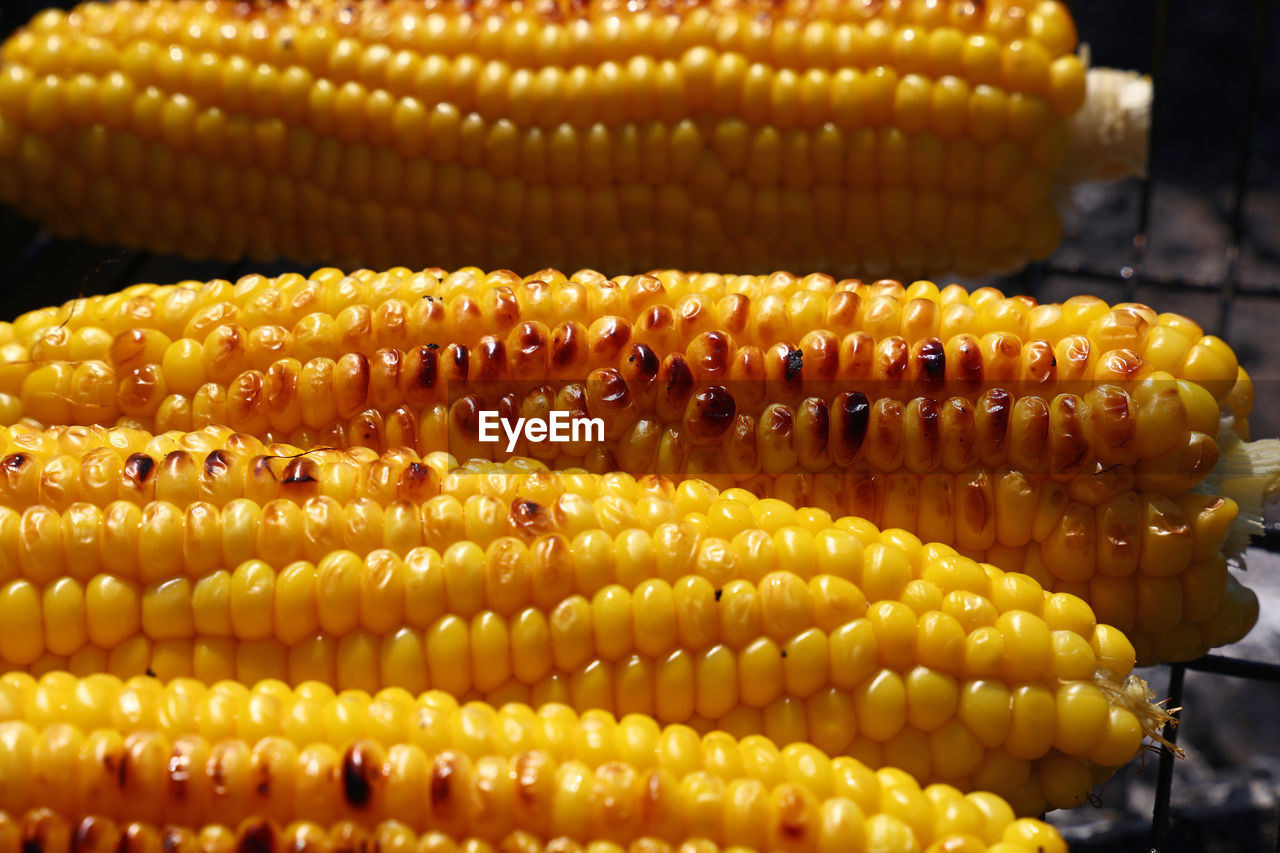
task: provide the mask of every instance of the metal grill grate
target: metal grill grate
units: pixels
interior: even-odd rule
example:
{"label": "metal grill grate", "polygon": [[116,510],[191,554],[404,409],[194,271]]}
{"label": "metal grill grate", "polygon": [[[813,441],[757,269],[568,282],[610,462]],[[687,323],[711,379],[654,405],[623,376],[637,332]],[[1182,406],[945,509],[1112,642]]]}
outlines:
{"label": "metal grill grate", "polygon": [[[1253,278],[1242,275],[1250,229],[1247,216],[1249,197],[1258,188],[1259,165],[1280,168],[1280,162],[1260,163],[1254,149],[1273,155],[1280,149],[1280,115],[1264,108],[1264,99],[1280,92],[1280,61],[1266,47],[1280,43],[1280,0],[1221,0],[1213,5],[1191,0],[1142,0],[1120,4],[1112,0],[1068,0],[1078,18],[1082,40],[1096,47],[1098,64],[1143,68],[1154,76],[1156,96],[1150,154],[1152,177],[1114,191],[1120,199],[1128,193],[1132,219],[1123,227],[1128,245],[1121,253],[1098,258],[1086,237],[1070,240],[1056,258],[997,284],[1007,290],[1045,298],[1110,289],[1117,302],[1145,297],[1164,306],[1184,293],[1193,307],[1186,311],[1260,361],[1265,356],[1280,359],[1274,339],[1239,340],[1227,336],[1234,332],[1242,298],[1266,299],[1280,306],[1280,261]],[[292,268],[286,265],[197,263],[55,239],[7,211],[0,211],[0,309],[5,317],[86,293],[110,292],[135,282],[239,277],[250,270],[275,274]],[[1204,275],[1153,262],[1152,230],[1165,212],[1155,198],[1162,187],[1174,183],[1164,148],[1177,137],[1169,131],[1173,120],[1205,106],[1191,98],[1217,97],[1225,85],[1225,94],[1243,94],[1244,104],[1220,138],[1217,162],[1230,161],[1218,183],[1227,186],[1227,199],[1217,215],[1225,231],[1219,275]],[[1171,42],[1194,34],[1195,15],[1212,12],[1234,16],[1238,38],[1216,56],[1231,56],[1233,63],[1198,57],[1218,72],[1209,88],[1197,94],[1179,90],[1170,68],[1185,66],[1189,58]],[[1200,660],[1167,668],[1169,707],[1181,707],[1187,670],[1280,685],[1280,664],[1210,654]],[[1170,837],[1171,793],[1176,761],[1167,749],[1161,750],[1147,850],[1164,853]],[[0,37],[8,33],[47,5],[72,5],[66,0],[5,0],[0,6]],[[1257,548],[1280,553],[1280,528],[1272,526],[1254,543]],[[1263,411],[1264,433],[1280,433],[1280,407]],[[1280,229],[1262,241],[1261,255],[1280,258]],[[1270,189],[1280,201],[1280,174],[1267,174]],[[1178,734],[1171,726],[1164,734],[1172,743]],[[1262,603],[1264,609],[1280,608],[1279,600]],[[1280,378],[1280,369],[1260,375]],[[1270,146],[1257,142],[1261,130]],[[1259,400],[1260,408],[1278,402]],[[1222,68],[1243,62],[1242,69]]]}

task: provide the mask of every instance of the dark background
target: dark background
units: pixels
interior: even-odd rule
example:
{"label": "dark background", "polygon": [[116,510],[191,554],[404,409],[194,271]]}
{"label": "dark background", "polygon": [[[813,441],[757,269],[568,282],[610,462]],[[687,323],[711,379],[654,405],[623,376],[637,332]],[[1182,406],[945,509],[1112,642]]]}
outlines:
{"label": "dark background", "polygon": [[[1280,435],[1280,215],[1280,0],[1077,0],[1071,4],[1095,65],[1135,69],[1156,76],[1157,98],[1150,180],[1083,188],[1075,194],[1071,234],[1052,261],[995,284],[1009,291],[1057,301],[1078,293],[1092,293],[1113,302],[1135,300],[1189,315],[1233,345],[1258,385],[1258,398],[1253,423],[1255,436]],[[1276,850],[1280,806],[1280,686],[1193,672],[1187,675],[1182,741],[1190,756],[1178,764],[1173,790],[1173,831],[1161,853],[1192,851],[1248,853]],[[104,292],[141,281],[228,278],[263,269],[262,265],[185,262],[179,259],[52,240],[8,211],[0,211],[0,317],[89,293]],[[1051,816],[1068,834],[1074,851],[1147,851],[1156,763],[1154,754],[1140,769],[1126,768],[1100,790],[1099,806]],[[1245,642],[1221,652],[1257,660],[1280,662],[1280,556],[1253,548],[1246,583],[1259,592],[1264,618]],[[0,36],[52,3],[39,0],[0,0]],[[1165,691],[1169,672],[1164,667],[1142,673],[1158,691]]]}

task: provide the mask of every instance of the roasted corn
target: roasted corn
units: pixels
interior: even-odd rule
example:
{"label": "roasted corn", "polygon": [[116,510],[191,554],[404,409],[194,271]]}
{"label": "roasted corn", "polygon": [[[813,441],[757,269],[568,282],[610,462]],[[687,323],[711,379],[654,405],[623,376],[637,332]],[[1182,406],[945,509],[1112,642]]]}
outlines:
{"label": "roasted corn", "polygon": [[868,4],[784,2],[477,5],[453,0],[425,9],[412,3],[245,4],[231,0],[146,3],[119,0],[42,13],[0,48],[0,196],[57,233],[193,256],[291,258],[348,264],[455,263],[478,257],[527,269],[573,260],[616,268],[674,264],[695,268],[767,269],[780,264],[846,270],[986,272],[1013,269],[1051,253],[1062,235],[1053,190],[1068,181],[1141,172],[1148,111],[1110,108],[1150,102],[1150,83],[1134,75],[1086,71],[1068,9],[1059,2]]}
{"label": "roasted corn", "polygon": [[[271,680],[250,686],[230,681],[207,687],[185,679],[167,684],[143,676],[123,682],[102,674],[83,679],[54,672],[38,680],[14,673],[0,678],[0,736],[1,803],[11,814],[42,805],[72,819],[88,810],[113,819],[170,820],[190,825],[216,820],[235,825],[246,813],[277,820],[355,821],[366,826],[397,819],[417,831],[433,830],[494,840],[517,828],[538,837],[629,839],[649,835],[672,842],[700,836],[719,844],[754,843],[766,849],[850,849],[819,844],[832,827],[808,818],[792,844],[777,845],[776,803],[760,810],[781,784],[821,811],[834,799],[850,801],[867,821],[884,811],[909,824],[921,850],[954,831],[970,833],[989,844],[1008,839],[1014,811],[990,793],[967,793],[938,781],[918,782],[900,769],[874,769],[851,757],[828,757],[812,744],[777,745],[765,738],[661,725],[647,715],[573,711],[563,705],[461,703],[438,690],[416,695],[400,690],[338,692],[317,682],[291,689]],[[428,792],[441,764],[453,766],[451,798],[461,804],[451,823]],[[621,810],[604,826],[586,802],[602,800],[607,779]],[[1110,750],[1131,739],[1123,711],[1107,727]],[[366,781],[364,803],[344,795],[344,776],[358,774]],[[50,769],[32,784],[21,785],[23,762],[37,759]],[[190,773],[187,797],[166,782],[174,771]],[[225,780],[212,792],[206,774],[221,766]],[[633,796],[648,801],[636,814],[621,808]],[[560,801],[575,790],[583,800],[580,810]],[[493,823],[468,824],[473,807]],[[733,795],[743,784],[767,798]],[[749,814],[754,841],[738,831]],[[80,755],[98,757],[75,772]],[[501,799],[534,788],[505,806]]]}

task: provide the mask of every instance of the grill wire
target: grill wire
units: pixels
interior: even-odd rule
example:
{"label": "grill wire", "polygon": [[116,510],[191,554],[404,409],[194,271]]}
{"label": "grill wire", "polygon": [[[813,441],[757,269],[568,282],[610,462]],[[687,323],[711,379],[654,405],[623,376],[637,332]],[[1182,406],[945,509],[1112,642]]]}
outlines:
{"label": "grill wire", "polygon": [[[1118,196],[1133,195],[1122,207],[1133,209],[1124,251],[1094,253],[1086,238],[1068,236],[1069,251],[994,284],[1005,291],[1050,299],[1109,288],[1113,301],[1163,301],[1184,294],[1201,324],[1243,350],[1249,367],[1248,354],[1280,356],[1274,340],[1237,341],[1231,337],[1243,297],[1280,301],[1279,261],[1260,277],[1245,275],[1251,231],[1246,209],[1261,166],[1280,167],[1280,162],[1259,163],[1254,148],[1276,155],[1271,143],[1280,143],[1277,115],[1264,107],[1264,99],[1280,91],[1280,62],[1266,52],[1269,44],[1280,43],[1280,0],[1220,0],[1212,5],[1190,0],[1067,0],[1078,20],[1082,41],[1101,49],[1094,54],[1096,64],[1145,69],[1154,79],[1153,129],[1148,159],[1153,176],[1116,190]],[[1240,73],[1225,74],[1214,56],[1208,59],[1232,93],[1243,93],[1244,103],[1236,122],[1221,133],[1217,154],[1230,160],[1219,182],[1230,186],[1217,225],[1226,230],[1219,275],[1204,275],[1152,262],[1152,236],[1163,212],[1156,193],[1173,178],[1162,168],[1172,120],[1205,105],[1189,103],[1189,94],[1171,86],[1171,65],[1183,66],[1188,58],[1169,44],[1195,24],[1191,12],[1217,5],[1245,23],[1247,45],[1229,44],[1219,56],[1245,57]],[[311,271],[287,263],[199,262],[58,240],[7,210],[0,210],[0,316],[11,318],[24,311],[87,294],[110,292],[140,281],[232,279],[251,272]],[[1280,664],[1211,654],[1198,660],[1166,667],[1168,708],[1181,708],[1187,670],[1280,686]],[[1172,784],[1177,761],[1167,748],[1160,749],[1148,842],[1133,852],[1166,853],[1170,848]],[[0,37],[5,37],[43,8],[53,5],[70,8],[69,0],[5,0],[0,6]],[[1280,554],[1280,526],[1268,522],[1266,532],[1254,538],[1254,549]],[[1280,414],[1260,393],[1266,433],[1275,434]],[[1265,257],[1280,257],[1280,235],[1273,232],[1259,251]],[[1205,708],[1221,724],[1231,724],[1223,709]],[[1268,122],[1266,145],[1256,145],[1260,122]],[[1263,612],[1280,607],[1280,600],[1262,600]],[[1174,743],[1179,730],[1170,724],[1163,733]],[[1265,181],[1275,191],[1280,175],[1268,174]],[[1146,40],[1131,25],[1145,20]],[[1275,852],[1280,853],[1280,830],[1277,826]]]}

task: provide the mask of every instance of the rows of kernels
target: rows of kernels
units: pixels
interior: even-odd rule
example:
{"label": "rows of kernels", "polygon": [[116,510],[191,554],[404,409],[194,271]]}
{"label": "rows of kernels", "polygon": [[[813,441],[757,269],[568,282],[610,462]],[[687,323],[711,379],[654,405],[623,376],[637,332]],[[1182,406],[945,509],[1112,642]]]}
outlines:
{"label": "rows of kernels", "polygon": [[[109,297],[93,297],[24,315],[10,330],[16,339],[5,348],[6,371],[0,390],[15,395],[32,366],[50,362],[99,360],[127,373],[153,364],[164,366],[169,386],[189,396],[208,378],[225,383],[235,375],[234,364],[265,371],[280,351],[304,363],[314,356],[336,360],[351,352],[371,358],[381,349],[409,350],[412,342],[445,341],[474,351],[487,334],[506,344],[521,323],[543,333],[533,342],[561,360],[569,348],[590,367],[621,367],[610,359],[632,341],[651,347],[659,360],[680,352],[692,363],[709,357],[697,336],[716,331],[726,334],[725,352],[754,347],[762,357],[782,341],[821,362],[809,368],[830,371],[831,349],[846,360],[872,346],[909,351],[931,337],[950,345],[942,354],[971,381],[976,376],[1041,384],[1051,380],[1132,380],[1155,371],[1204,384],[1220,402],[1236,383],[1238,370],[1232,350],[1185,318],[1134,305],[1111,306],[1093,297],[1076,297],[1060,305],[1039,305],[986,287],[971,293],[922,281],[905,288],[896,282],[836,281],[828,276],[693,276],[670,272],[611,279],[586,270],[569,279],[551,269],[521,279],[509,273],[465,269],[449,275],[437,269],[415,274],[399,267],[383,274],[321,270],[310,278],[246,276],[234,285],[220,281],[163,286],[140,285]],[[868,367],[845,363],[838,375],[866,379]],[[589,329],[578,326],[584,316],[595,318]],[[531,346],[528,334],[520,334],[521,346]],[[527,363],[538,363],[536,345]]]}
{"label": "rows of kernels", "polygon": [[[701,718],[701,734],[680,724],[663,728],[650,716],[623,710],[574,712],[559,704],[543,705],[534,713],[527,705],[468,702],[435,691],[418,697],[402,689],[341,691],[312,682],[292,689],[270,681],[249,688],[231,681],[207,687],[185,679],[163,685],[137,677],[124,684],[109,676],[94,676],[79,683],[65,673],[51,673],[37,681],[14,673],[0,683],[0,696],[10,709],[0,719],[24,719],[37,728],[65,721],[84,729],[109,726],[123,737],[154,730],[173,741],[192,733],[212,740],[282,738],[300,748],[317,741],[337,745],[366,738],[388,749],[408,741],[430,754],[452,749],[476,759],[488,754],[510,759],[528,750],[541,750],[558,760],[577,759],[596,769],[609,761],[624,761],[642,771],[655,767],[710,773],[727,781],[744,772],[769,786],[786,781],[806,785],[820,798],[835,792],[851,797],[870,813],[877,798],[875,777],[846,758],[826,759],[823,751],[838,754],[846,750],[798,742],[796,707],[734,714],[719,721],[724,730],[708,731],[713,721]],[[930,742],[922,742],[925,764],[906,763],[919,779],[955,780],[968,789],[989,779],[1010,794],[1035,779],[1027,773],[1040,767],[999,748],[977,764],[959,756],[980,747],[954,723],[929,736],[938,763],[930,770]],[[999,694],[988,681],[965,685],[959,715],[974,720],[983,740],[1007,722],[1009,693]],[[1058,698],[1058,708],[1074,711],[1059,727],[1058,741],[1068,742],[1089,727],[1099,696],[1084,684]],[[1106,737],[1112,742],[1094,751],[1105,757],[1138,727],[1126,711],[1116,711]],[[869,741],[849,751],[855,758],[864,752],[876,765],[906,744],[891,740],[882,745]],[[1050,765],[1097,768],[1053,749],[1045,761]],[[918,791],[911,777],[898,770],[880,773],[882,781],[897,779]],[[837,704],[827,701],[809,712],[820,712],[823,704],[844,717]],[[1015,726],[1019,704],[1032,701],[1016,695],[1013,700]],[[800,706],[799,732],[805,731],[804,709]],[[841,779],[857,787],[840,791]]]}
{"label": "rows of kernels", "polygon": [[298,853],[322,853],[335,849],[373,849],[420,853],[722,853],[755,853],[751,847],[721,847],[703,838],[673,844],[657,838],[648,837],[622,842],[592,840],[583,843],[561,836],[545,841],[519,829],[493,843],[481,838],[457,838],[438,831],[419,833],[399,821],[385,821],[370,829],[353,822],[318,822],[252,817],[235,826],[212,823],[195,826],[133,820],[115,821],[100,814],[91,814],[77,821],[49,808],[35,808],[23,814],[0,813],[0,853],[13,853],[36,846],[46,853],[170,850],[174,853],[227,853],[250,849],[264,853],[291,851]]}
{"label": "rows of kernels", "polygon": [[[201,685],[184,679],[162,686],[154,679],[134,679],[125,684],[101,674],[80,681],[61,672],[35,680],[15,673],[0,679],[0,725],[7,735],[0,743],[0,766],[11,769],[38,755],[49,771],[33,788],[0,788],[0,807],[19,814],[28,804],[53,798],[66,818],[88,812],[115,818],[126,796],[187,824],[207,822],[209,810],[232,822],[256,808],[259,819],[298,819],[353,820],[367,827],[391,818],[413,827],[500,839],[511,827],[473,823],[467,794],[482,777],[500,784],[475,791],[500,796],[507,771],[530,807],[505,815],[536,837],[623,838],[651,835],[676,840],[704,834],[717,843],[737,840],[738,816],[711,796],[707,824],[689,823],[697,806],[666,803],[685,784],[707,791],[751,787],[751,804],[764,804],[781,787],[819,807],[839,798],[858,819],[884,813],[904,822],[922,844],[962,831],[991,843],[1034,827],[987,793],[963,794],[954,787],[936,784],[925,788],[899,769],[874,772],[850,757],[829,758],[811,745],[796,744],[781,748],[764,738],[697,733],[686,726],[662,727],[652,719],[635,714],[618,719],[599,710],[578,714],[563,706],[461,704],[447,694],[384,690],[375,695],[309,683],[292,690],[279,683]],[[557,765],[588,784],[629,775],[635,784],[611,791],[623,801],[646,782],[657,800],[650,820],[590,835],[582,825],[563,825]],[[789,820],[801,849],[812,849],[822,833],[802,812]],[[419,780],[432,792],[420,810],[408,784]],[[76,776],[66,775],[83,754],[100,756]],[[753,826],[774,839],[774,816]],[[212,791],[204,772],[223,777]],[[179,772],[187,785],[176,786],[168,776]],[[53,780],[75,780],[61,789]]]}
{"label": "rows of kernels", "polygon": [[[397,351],[380,351],[372,364],[362,356],[277,362],[267,372],[247,371],[222,385],[206,384],[193,397],[166,394],[164,378],[148,379],[142,387],[123,381],[119,401],[134,406],[121,422],[162,432],[225,424],[244,433],[309,446],[417,447],[426,452],[447,447],[459,456],[521,455],[574,458],[593,470],[682,473],[688,468],[741,479],[755,474],[870,466],[871,470],[952,471],[1008,463],[1024,471],[1068,477],[1099,464],[1114,471],[1133,464],[1138,488],[1174,495],[1190,490],[1210,473],[1217,458],[1216,427],[1216,406],[1198,385],[1158,374],[1135,386],[1131,394],[1111,385],[1096,386],[1084,399],[1070,395],[1014,397],[999,387],[970,398],[905,398],[939,383],[921,380],[921,388],[888,377],[868,382],[873,394],[844,391],[827,398],[803,395],[846,387],[841,379],[806,381],[784,365],[771,380],[766,363],[743,373],[747,378],[699,376],[682,360],[629,356],[621,371],[596,371],[587,382],[535,386],[536,378],[520,379],[515,390],[482,370],[472,382],[422,380],[422,367],[439,365],[433,349],[421,348],[404,360]],[[22,388],[27,411],[46,420],[114,420],[116,400],[102,400],[102,384],[75,378],[93,362],[72,370],[66,364],[52,364],[30,375]],[[514,449],[480,440],[478,412],[495,406],[506,416],[545,417],[558,410],[602,419],[609,441],[535,444],[521,436]],[[771,389],[777,389],[798,403],[765,402]],[[451,406],[431,400],[458,397]]]}
{"label": "rows of kernels", "polygon": [[[496,584],[474,566],[401,564],[386,554],[367,565],[341,554],[317,567],[297,563],[278,575],[256,561],[172,591],[146,589],[116,581],[87,616],[94,646],[70,654],[91,664],[105,645],[107,669],[127,675],[144,668],[160,677],[317,679],[367,691],[391,685],[418,691],[429,686],[495,701],[565,701],[577,707],[652,714],[662,723],[702,722],[736,732],[759,731],[781,743],[808,740],[831,752],[848,751],[873,763],[903,764],[896,754],[910,744],[927,744],[944,778],[957,783],[980,771],[991,749],[1003,749],[1023,763],[1042,759],[1054,747],[1105,766],[1121,764],[1137,748],[1108,725],[1143,736],[1134,716],[1077,715],[1070,697],[1083,690],[1107,707],[1106,694],[1088,685],[1115,636],[1094,624],[1086,606],[1067,595],[1045,598],[1033,581],[987,573],[964,560],[924,558],[922,576],[913,581],[907,556],[872,546],[859,580],[868,590],[900,588],[896,600],[873,601],[847,582],[820,575],[808,583],[789,573],[770,573],[757,585],[737,579],[716,590],[706,578],[641,581],[634,590],[614,584],[556,601],[536,585]],[[982,784],[1011,796],[1010,782],[981,776]],[[909,767],[930,779],[932,763],[919,757]],[[57,664],[29,649],[36,669]],[[961,691],[977,691],[967,717]]]}
{"label": "rows of kernels", "polygon": [[[654,261],[764,268],[781,258],[867,269],[1014,268],[1052,251],[1062,231],[1049,195],[1068,140],[1065,120],[1083,104],[1086,76],[1065,11],[1043,5],[1006,14],[989,30],[945,20],[896,21],[890,12],[867,20],[813,19],[811,10],[702,9],[686,14],[619,8],[593,23],[529,20],[505,27],[503,7],[487,10],[467,52],[411,37],[394,51],[383,32],[320,10],[327,22],[299,21],[297,9],[253,22],[183,8],[158,26],[98,36],[77,12],[19,34],[5,44],[6,75],[0,81],[0,194],[62,231],[202,255],[275,254],[371,262],[479,251],[499,262],[556,263],[566,255],[646,266]],[[459,9],[407,16],[421,32],[444,32],[473,13]],[[222,37],[174,44],[173,31],[207,26]],[[80,167],[53,169],[55,156],[76,151]],[[1028,29],[1021,19],[1056,22]]]}
{"label": "rows of kernels", "polygon": [[[278,568],[296,557],[318,561],[330,548],[350,548],[362,556],[384,546],[402,555],[421,545],[443,551],[462,540],[487,549],[496,537],[603,530],[605,535],[659,536],[658,526],[683,519],[700,556],[697,560],[664,558],[667,565],[733,578],[731,562],[759,547],[752,538],[767,535],[747,510],[758,499],[740,489],[719,499],[693,482],[674,490],[663,479],[538,473],[539,463],[470,467],[446,476],[447,460],[395,453],[379,458],[370,451],[313,453],[299,459],[291,448],[269,448],[221,429],[148,440],[143,433],[73,429],[47,434],[10,430],[20,450],[4,458],[0,537],[9,544],[0,580],[49,582],[65,573],[81,585],[103,572],[147,582],[234,566],[248,559],[267,558]],[[1108,623],[1160,639],[1143,645],[1143,660],[1164,659],[1235,639],[1252,624],[1247,597],[1229,605],[1226,563],[1217,555],[1237,513],[1232,501],[1189,494],[1173,499],[1138,492],[1122,471],[1062,484],[1008,470],[987,473],[980,470],[958,475],[864,474],[740,478],[742,486],[804,505],[828,508],[804,522],[819,533],[833,516],[856,515],[882,527],[901,527],[1033,577],[1049,590],[1070,592],[1096,604]],[[94,444],[106,444],[77,460],[62,453]],[[811,571],[800,558],[776,564],[790,570]],[[144,440],[159,457],[127,453]],[[271,459],[223,449],[276,450]],[[175,447],[203,448],[223,444],[203,458]]]}
{"label": "rows of kernels", "polygon": [[[940,359],[945,345],[933,338],[909,350],[900,338],[850,347],[822,344],[807,373],[801,366],[804,351],[779,345],[766,354],[748,346],[716,368],[693,349],[721,352],[733,345],[723,334],[700,335],[691,345],[689,359],[673,354],[661,360],[644,344],[611,349],[620,367],[589,370],[586,363],[564,369],[524,344],[525,328],[516,328],[517,341],[481,343],[473,355],[456,346],[377,351],[372,359],[353,352],[338,358],[284,359],[244,371],[244,358],[223,364],[215,381],[183,384],[191,374],[179,365],[149,365],[117,381],[115,369],[103,362],[49,363],[26,376],[18,399],[24,415],[46,423],[115,423],[163,432],[226,424],[238,431],[302,446],[419,447],[424,452],[461,444],[470,454],[580,455],[591,443],[535,447],[523,439],[514,451],[479,441],[479,411],[494,408],[506,416],[545,417],[554,410],[601,418],[615,463],[640,472],[651,470],[666,436],[673,453],[688,453],[677,433],[705,446],[718,439],[736,459],[710,473],[783,473],[798,464],[811,471],[868,463],[884,471],[905,464],[912,472],[1010,464],[1029,471],[1069,475],[1089,468],[1095,459],[1107,467],[1136,464],[1141,487],[1178,494],[1197,485],[1217,462],[1218,405],[1201,386],[1157,372],[1136,383],[1110,374],[1060,384],[1084,397],[1009,375],[981,379]],[[547,341],[545,327],[531,337]]]}
{"label": "rows of kernels", "polygon": [[[125,574],[186,572],[263,556],[278,566],[294,558],[318,559],[328,548],[347,547],[363,553],[385,545],[402,554],[421,544],[442,550],[463,539],[486,548],[495,537],[604,529],[609,536],[633,529],[652,533],[659,524],[691,519],[682,510],[694,507],[709,520],[690,529],[723,545],[762,525],[750,512],[759,499],[741,488],[725,494],[692,481],[678,488],[660,478],[545,472],[517,460],[499,466],[499,493],[473,468],[444,475],[440,461],[401,454],[356,456],[330,451],[307,458],[251,463],[225,449],[201,459],[176,450],[157,463],[151,456],[98,449],[80,463],[57,455],[45,463],[27,451],[4,456],[5,481],[0,496],[0,536],[11,545],[1,580],[23,576],[41,581],[68,573],[83,580],[103,569]],[[808,523],[816,533],[835,516],[855,515],[874,525],[918,530],[921,539],[955,544],[968,553],[984,554],[1052,583],[1086,583],[1096,575],[1174,577],[1215,561],[1237,512],[1232,500],[1187,494],[1174,499],[1138,492],[1124,479],[1096,494],[1096,482],[1062,484],[1007,469],[958,475],[856,474],[811,479],[837,489],[821,496],[806,493],[794,506],[837,504],[831,516],[820,509]],[[197,476],[180,465],[206,473],[212,468],[225,476]],[[477,479],[485,484],[483,494],[475,494]]]}
{"label": "rows of kernels", "polygon": [[[679,495],[663,495],[660,481],[647,481],[638,495],[631,480],[616,481],[597,497],[574,490],[551,496],[548,506],[520,496],[508,502],[489,495],[465,494],[472,486],[457,478],[445,481],[444,494],[422,495],[420,501],[393,500],[385,504],[363,496],[344,503],[327,496],[257,502],[239,497],[219,506],[199,499],[189,503],[113,501],[102,506],[76,501],[61,511],[39,503],[24,509],[0,508],[0,542],[6,543],[0,583],[22,579],[45,584],[63,577],[84,583],[102,571],[147,583],[184,575],[192,577],[257,558],[279,568],[297,559],[317,561],[339,548],[364,556],[382,547],[407,558],[423,545],[441,552],[464,544],[479,554],[494,552],[517,563],[523,561],[497,547],[499,537],[518,537],[502,546],[546,550],[531,539],[550,533],[566,546],[590,532],[635,549],[658,548],[662,574],[673,579],[690,568],[720,582],[742,576],[756,581],[768,570],[857,572],[836,558],[856,560],[865,540],[831,527],[825,512],[771,533],[752,517],[751,503],[723,497],[680,525]],[[1175,501],[1127,492],[1095,509],[1071,503],[1046,520],[1034,499],[1020,512],[993,515],[978,528],[922,531],[921,538],[945,544],[955,539],[966,552],[984,553],[1027,573],[1047,587],[1088,583],[1098,575],[1109,581],[1175,580],[1187,585],[1187,605],[1203,609],[1218,605],[1211,583],[1223,567],[1217,553],[1235,515],[1232,502],[1190,494]],[[688,540],[685,560],[663,550],[676,532]],[[1110,608],[1121,627],[1132,627],[1134,613]],[[823,563],[806,566],[803,553],[810,548],[827,556]],[[548,476],[528,475],[531,492]],[[1106,541],[1098,544],[1094,512]],[[1007,474],[1019,484],[1034,483],[1021,475]],[[939,513],[937,501],[929,501],[928,513]],[[1010,523],[1026,516],[1031,522],[1020,526]],[[1165,617],[1177,621],[1181,606]],[[875,525],[877,512],[862,515]],[[972,525],[971,512],[961,523]]]}

